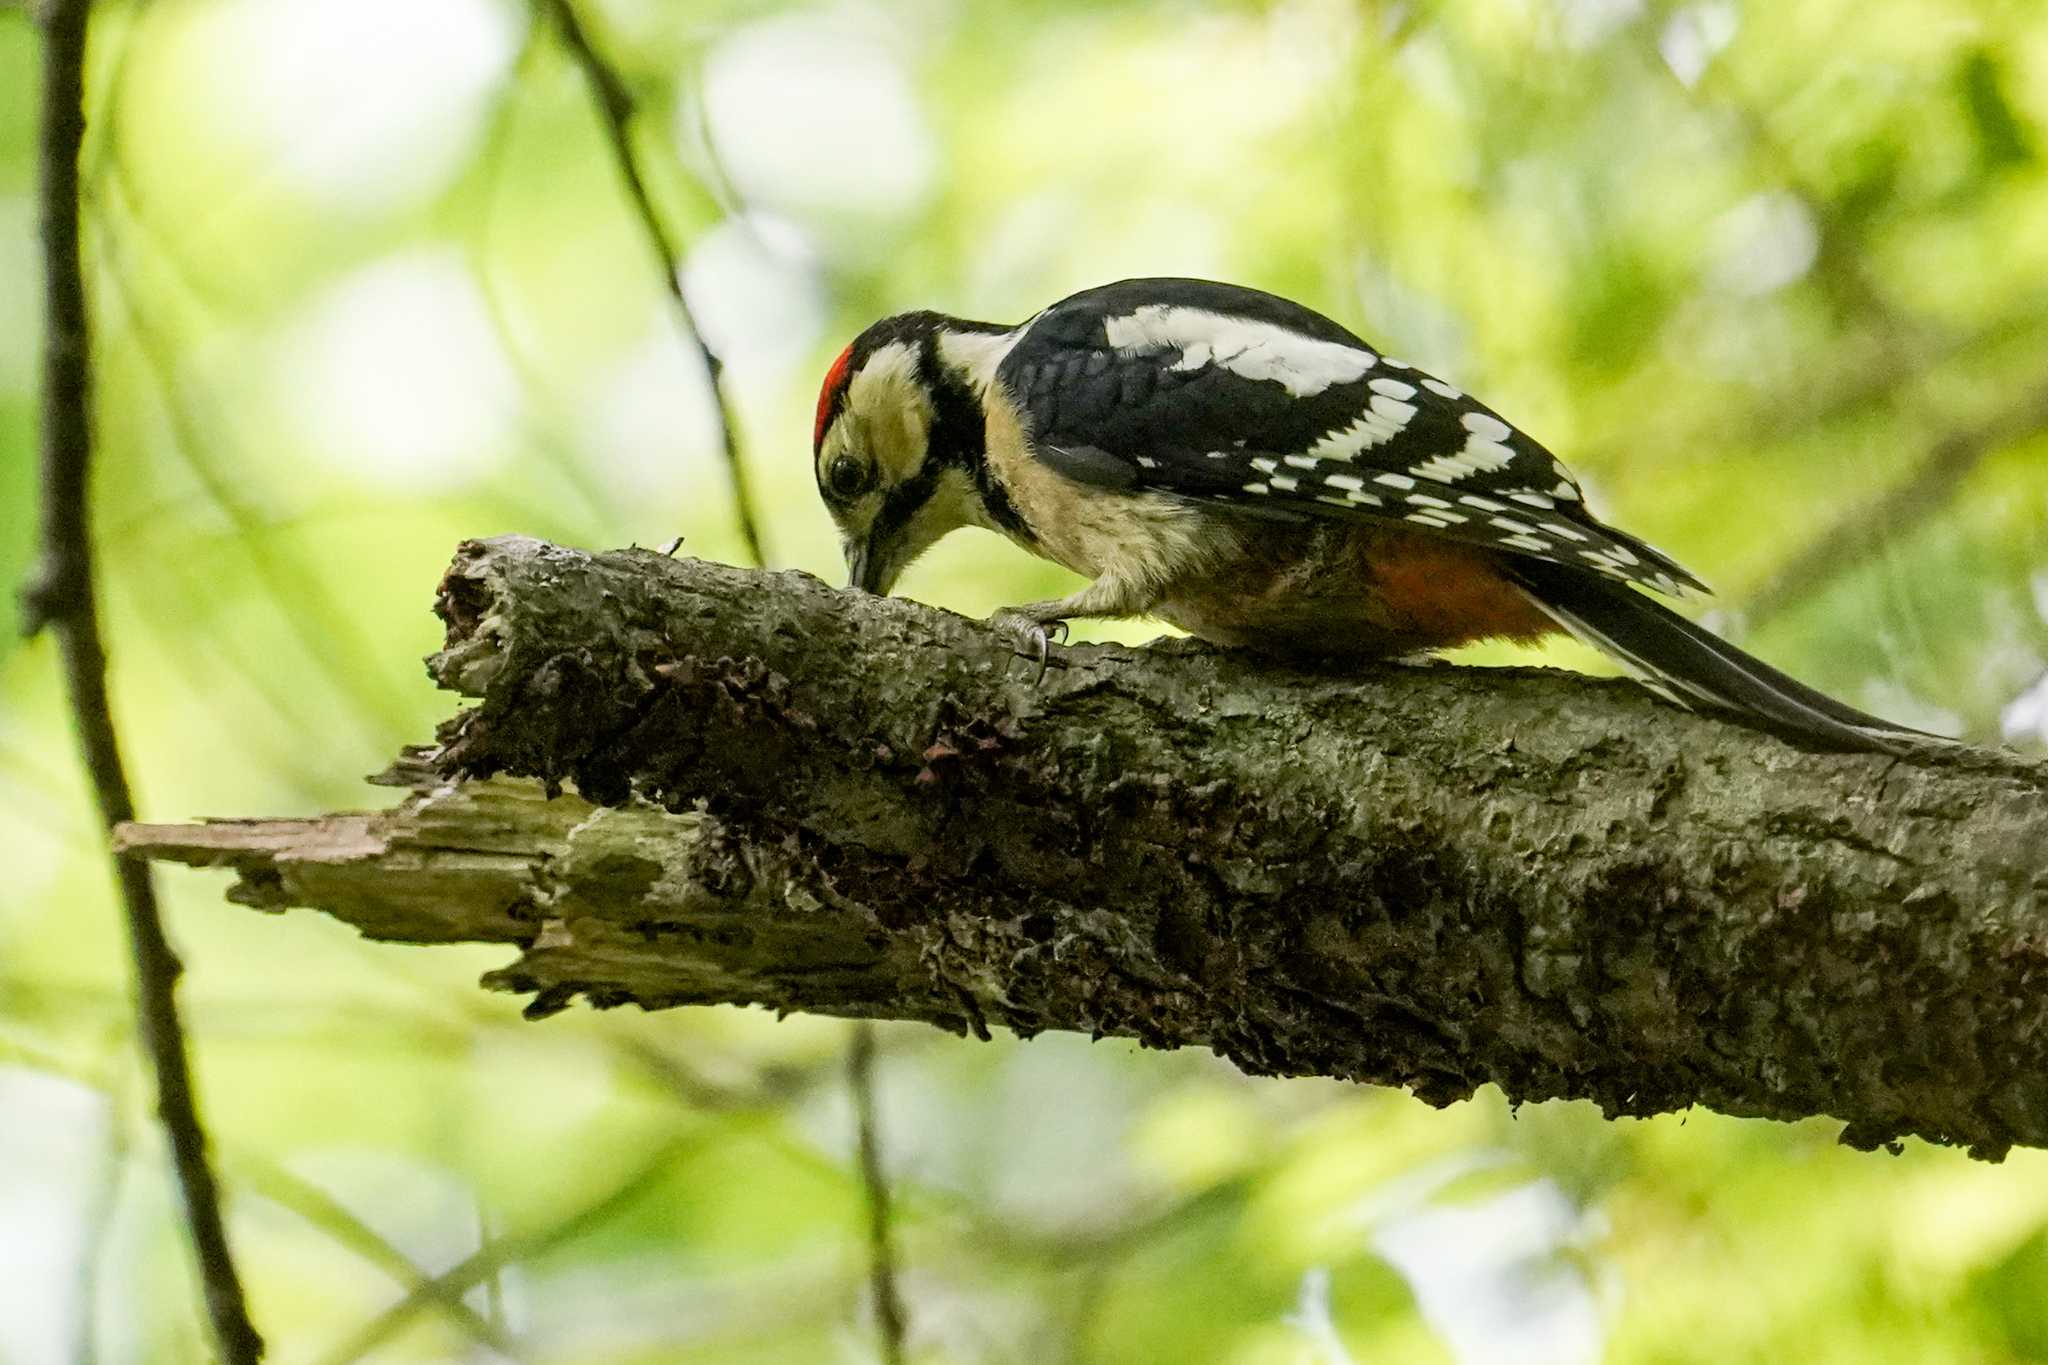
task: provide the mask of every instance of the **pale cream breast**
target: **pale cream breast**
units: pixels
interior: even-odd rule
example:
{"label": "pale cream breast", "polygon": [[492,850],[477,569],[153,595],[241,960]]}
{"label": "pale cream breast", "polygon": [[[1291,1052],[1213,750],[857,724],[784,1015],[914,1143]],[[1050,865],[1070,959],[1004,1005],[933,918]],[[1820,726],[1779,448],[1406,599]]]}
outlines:
{"label": "pale cream breast", "polygon": [[1231,554],[1232,533],[1180,500],[1158,494],[1105,489],[1078,484],[1032,455],[1028,436],[1013,404],[998,391],[991,391],[986,431],[988,465],[1037,540],[1013,536],[1025,548],[1089,578],[1111,576],[1162,591],[1177,578],[1207,571]]}

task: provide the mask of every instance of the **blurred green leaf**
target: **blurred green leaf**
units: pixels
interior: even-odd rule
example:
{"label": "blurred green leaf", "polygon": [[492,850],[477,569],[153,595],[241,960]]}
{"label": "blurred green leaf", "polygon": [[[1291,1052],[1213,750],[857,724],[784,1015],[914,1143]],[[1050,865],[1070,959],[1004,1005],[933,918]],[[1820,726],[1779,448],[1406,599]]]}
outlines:
{"label": "blurred green leaf", "polygon": [[[851,334],[884,313],[919,306],[1012,320],[1117,275],[1195,273],[1293,295],[1484,397],[1582,472],[1595,508],[1741,596],[1940,444],[2040,384],[2048,199],[2038,128],[2048,108],[2048,18],[2019,3],[1406,5],[1386,0],[921,0],[903,7],[577,0],[644,107],[635,138],[665,220],[696,251],[692,304],[727,349],[748,465],[786,565],[844,574],[806,459],[818,372]],[[358,779],[448,712],[416,665],[438,639],[430,591],[458,539],[508,530],[738,554],[702,393],[578,76],[545,41],[520,61],[520,0],[365,0],[327,8],[195,0],[96,7],[92,249],[99,323],[97,515],[117,709],[152,818],[304,811],[365,801]],[[917,1033],[881,1077],[917,1365],[1176,1360],[1301,1365],[1303,1277],[1326,1268],[1333,1329],[1356,1360],[1448,1360],[1399,1277],[1367,1252],[1373,1220],[1431,1178],[1465,1208],[1527,1181],[1563,1190],[1579,1221],[1563,1256],[1602,1291],[1605,1360],[1907,1363],[2048,1357],[2048,1155],[2020,1152],[1996,1168],[1913,1144],[1899,1160],[1839,1150],[1828,1122],[1785,1127],[1698,1113],[1616,1123],[1571,1103],[1510,1109],[1492,1089],[1446,1111],[1336,1083],[1247,1080],[1208,1058],[1066,1039],[974,1045]],[[729,1010],[567,1016],[536,1027],[474,985],[502,951],[374,947],[310,916],[260,920],[221,905],[216,877],[168,877],[206,1101],[223,1146],[283,1164],[308,1154],[382,1152],[476,1195],[476,1223],[404,1256],[441,1271],[480,1240],[556,1227],[684,1132],[708,1134],[598,1218],[497,1277],[507,1331],[534,1365],[852,1360],[869,1350],[861,1212],[842,1097],[823,1083],[740,1113],[707,1096],[755,1093],[763,1071],[837,1071],[838,1024]],[[34,28],[18,6],[0,11],[0,810],[0,1050],[90,1067],[127,1020],[117,925],[46,649],[17,649],[9,625],[34,536]],[[1748,642],[1802,678],[1910,722],[1945,713],[1982,738],[2048,662],[2048,457],[2039,438],[1997,450]],[[307,1223],[234,1206],[260,1318],[301,1356],[362,1329],[404,1289]],[[196,1357],[193,1301],[158,1168],[138,1155],[101,1268],[106,1365]],[[52,1316],[76,1315],[64,1187],[23,1134],[60,1153],[96,1139],[11,1111],[0,1120],[0,1252]],[[971,614],[1072,589],[1073,576],[980,531],[949,538],[906,580],[909,593]],[[1803,274],[1752,231],[1758,202],[1808,206],[1828,259]],[[438,1362],[465,1342],[431,1322],[393,1335],[379,1358]],[[703,1082],[663,1090],[613,1042],[652,1038]],[[0,1358],[37,1358],[22,1323],[0,1314]],[[1150,639],[1154,623],[1090,624],[1089,638]],[[30,1204],[57,1230],[20,1234]],[[701,156],[701,115],[727,167]]]}
{"label": "blurred green leaf", "polygon": [[2016,1358],[2033,1361],[2048,1360],[2048,1227],[2035,1232],[2000,1259],[1975,1273],[1968,1282],[1971,1295],[1995,1326],[2005,1348]]}
{"label": "blurred green leaf", "polygon": [[1980,170],[1988,175],[2036,160],[2035,138],[2006,93],[2007,75],[2003,61],[1989,49],[1980,47],[1970,51],[1961,62],[1956,75],[1957,92],[1976,138]]}

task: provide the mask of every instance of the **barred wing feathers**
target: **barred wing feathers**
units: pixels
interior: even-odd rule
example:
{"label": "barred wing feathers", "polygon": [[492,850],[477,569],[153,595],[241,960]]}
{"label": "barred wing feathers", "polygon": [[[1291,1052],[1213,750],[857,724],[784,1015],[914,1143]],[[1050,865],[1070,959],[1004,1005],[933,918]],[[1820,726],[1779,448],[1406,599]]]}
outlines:
{"label": "barred wing feathers", "polygon": [[997,374],[1025,415],[1037,457],[1078,481],[1237,504],[1246,511],[1286,517],[1356,517],[1428,529],[1453,538],[1605,575],[1670,594],[1705,586],[1669,557],[1592,517],[1572,476],[1548,451],[1459,389],[1375,349],[1327,318],[1271,294],[1196,280],[1134,280],[1089,291],[1055,305],[1029,323]]}

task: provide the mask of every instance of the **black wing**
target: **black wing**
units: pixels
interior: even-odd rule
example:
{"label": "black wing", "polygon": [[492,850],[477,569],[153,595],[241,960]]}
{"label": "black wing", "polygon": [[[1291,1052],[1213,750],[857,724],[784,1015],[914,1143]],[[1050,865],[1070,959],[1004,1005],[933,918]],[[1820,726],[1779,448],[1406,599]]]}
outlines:
{"label": "black wing", "polygon": [[1447,536],[1676,593],[1705,586],[1668,556],[1593,519],[1573,477],[1548,451],[1457,388],[1393,359],[1314,311],[1260,291],[1197,280],[1129,280],[1071,296],[1029,322],[996,376],[1025,413],[1036,456],[1078,482],[1235,503],[1247,511],[1290,517],[1356,517],[1429,528]]}

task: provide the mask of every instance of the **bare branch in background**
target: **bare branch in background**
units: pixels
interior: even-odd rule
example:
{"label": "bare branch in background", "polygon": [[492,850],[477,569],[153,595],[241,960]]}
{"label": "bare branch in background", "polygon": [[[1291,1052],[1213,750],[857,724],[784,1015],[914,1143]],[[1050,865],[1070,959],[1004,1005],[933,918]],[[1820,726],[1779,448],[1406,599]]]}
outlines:
{"label": "bare branch in background", "polygon": [[634,98],[622,79],[594,48],[570,0],[534,0],[543,13],[553,15],[568,52],[588,83],[632,204],[644,232],[657,257],[680,322],[705,369],[735,501],[736,521],[753,565],[767,564],[739,449],[735,415],[724,382],[724,362],[705,337],[690,308],[681,286],[682,251],[663,223],[647,189],[632,146],[632,127],[637,113]]}
{"label": "bare branch in background", "polygon": [[[1936,340],[1925,321],[1902,311],[1871,273],[1860,241],[1847,229],[1827,197],[1804,182],[1789,149],[1778,140],[1754,102],[1732,92],[1721,104],[1771,177],[1792,187],[1807,210],[1815,232],[1814,276],[1845,318],[1861,319],[1881,349],[1869,381],[1830,402],[1817,416],[1841,412],[1844,398],[1858,402],[1889,380],[1895,385],[1922,375],[1947,353],[2004,337],[2013,326],[2031,323],[2033,315],[2022,309],[1967,339]],[[1944,507],[1971,470],[1987,455],[2048,424],[2048,388],[1985,423],[1952,433],[1938,441],[1920,465],[1896,488],[1846,515],[1774,573],[1743,607],[1743,620],[1753,627],[1789,608]],[[1715,66],[1713,81],[1730,84],[1725,66]]]}
{"label": "bare branch in background", "polygon": [[897,1262],[891,1223],[891,1199],[881,1145],[874,1090],[874,1025],[862,1019],[853,1025],[848,1055],[848,1080],[855,1110],[859,1168],[867,1207],[871,1292],[884,1365],[902,1365],[905,1358],[906,1318],[897,1283]]}
{"label": "bare branch in background", "polygon": [[593,555],[508,536],[464,545],[441,585],[448,646],[429,665],[443,687],[480,700],[446,725],[410,801],[389,813],[123,830],[123,848],[238,872],[232,899],[264,909],[312,904],[383,940],[516,944],[522,955],[486,983],[531,995],[536,1018],[585,998],[600,1006],[743,1002],[840,1016],[918,1020],[960,1033],[1061,1029],[1212,1049],[1251,1073],[1329,1076],[1403,1086],[1439,1105],[1492,1081],[1512,1099],[1589,1098],[1615,1116],[1699,1105],[1785,1119],[1833,1114],[1858,1146],[1916,1133],[1994,1156],[2013,1143],[2048,1146],[2048,998],[2034,988],[2048,881],[2048,767],[2003,753],[1941,748],[1906,758],[1813,752],[1660,702],[1630,684],[1534,670],[1391,666],[1332,678],[1196,646],[1062,649],[1043,680],[985,625],[905,602],[640,550]]}
{"label": "bare branch in background", "polygon": [[[1948,329],[1907,354],[1893,347],[1873,362],[1832,373],[1803,367],[1780,376],[1776,386],[1759,395],[1745,426],[1758,437],[1783,437],[1847,419],[1866,417],[1875,411],[1923,411],[1930,382],[1939,383],[1947,366],[1978,361],[2002,347],[2039,351],[2041,333],[2048,328],[2048,295],[2016,298],[2012,310],[1968,330]],[[1674,427],[1670,444],[1698,443],[1696,432],[1678,433]]]}
{"label": "bare branch in background", "polygon": [[[173,342],[142,309],[130,282],[125,249],[118,231],[103,228],[101,238],[107,249],[108,278],[115,313],[125,324],[159,400],[173,451],[209,501],[234,530],[232,545],[245,555],[266,599],[315,669],[326,675],[335,695],[368,724],[363,733],[368,736],[403,724],[406,716],[395,682],[382,667],[367,635],[318,575],[272,545],[262,517],[214,457],[226,440],[208,435],[180,375]],[[245,669],[255,687],[265,689],[275,668],[257,665]],[[118,169],[104,181],[125,194],[125,174]],[[290,709],[275,696],[271,699],[282,715]]]}
{"label": "bare branch in background", "polygon": [[[135,818],[106,686],[106,658],[98,619],[89,518],[92,418],[90,320],[82,266],[79,160],[84,131],[84,73],[90,6],[87,0],[49,0],[42,13],[44,41],[38,162],[45,298],[45,360],[41,401],[41,561],[24,593],[25,627],[31,635],[46,627],[55,635],[83,757],[107,828]],[[151,870],[141,861],[117,857],[114,865],[126,914],[135,975],[137,1022],[155,1076],[158,1108],[169,1141],[216,1345],[228,1365],[248,1365],[261,1359],[264,1345],[250,1321],[225,1231],[191,1081],[174,990],[182,968],[164,933]]]}
{"label": "bare branch in background", "polygon": [[505,1266],[537,1258],[623,1212],[661,1180],[673,1164],[705,1146],[718,1130],[706,1128],[669,1142],[604,1195],[544,1229],[497,1239],[440,1275],[415,1283],[403,1298],[321,1359],[322,1365],[354,1365],[389,1340],[419,1314],[434,1306],[460,1301],[467,1292],[488,1280]]}
{"label": "bare branch in background", "polygon": [[1983,458],[2048,429],[2048,384],[2027,393],[2020,402],[1980,424],[1951,433],[1937,441],[1906,479],[1889,491],[1842,517],[1770,576],[1742,605],[1741,618],[1752,628],[1798,604],[1887,543],[1895,542],[1944,508]]}
{"label": "bare branch in background", "polygon": [[[1887,358],[1895,363],[1924,347],[1929,327],[1921,317],[1903,311],[1871,271],[1860,236],[1838,215],[1828,197],[1809,182],[1792,150],[1778,137],[1764,103],[1744,89],[1729,64],[1716,62],[1707,66],[1693,91],[1701,98],[1718,91],[1722,98],[1710,108],[1742,141],[1750,161],[1758,167],[1757,183],[1785,186],[1805,211],[1814,233],[1813,280],[1842,316],[1866,324]],[[1644,46],[1636,50],[1651,64],[1662,66],[1662,57]]]}
{"label": "bare branch in background", "polygon": [[436,1308],[467,1336],[501,1354],[518,1358],[516,1345],[502,1328],[471,1308],[464,1300],[462,1290],[454,1290],[428,1274],[410,1258],[328,1192],[277,1163],[248,1155],[233,1163],[255,1193],[306,1220],[328,1238],[407,1287],[407,1297],[416,1297],[423,1307]]}
{"label": "bare branch in background", "polygon": [[[1815,400],[1810,376],[1793,410],[1758,408],[1757,430],[1774,433],[1827,420],[1892,394],[1955,355],[2024,334],[2038,323],[2038,312],[2021,307],[1969,334],[1943,336],[1927,320],[1902,310],[1869,268],[1863,241],[1843,220],[1828,196],[1806,181],[1790,148],[1777,137],[1759,103],[1741,92],[1725,64],[1714,64],[1699,88],[1723,90],[1717,109],[1742,138],[1764,181],[1787,185],[1807,212],[1815,234],[1812,276],[1843,318],[1862,325],[1879,350],[1866,373]],[[1988,455],[2048,425],[2048,388],[2042,388],[1987,422],[1943,436],[1900,485],[1846,514],[1772,574],[1741,607],[1740,618],[1751,629],[1790,608],[1945,507],[1969,473]]]}
{"label": "bare branch in background", "polygon": [[[514,77],[499,96],[485,130],[477,157],[480,169],[482,206],[469,223],[470,254],[485,308],[526,393],[552,403],[550,377],[544,365],[535,359],[535,341],[522,326],[492,265],[492,241],[504,179],[504,170],[519,122],[521,90],[541,44],[538,28],[531,25],[514,68]],[[621,510],[617,497],[570,452],[573,439],[550,418],[544,418],[535,449],[585,504],[596,522],[618,526]]]}

